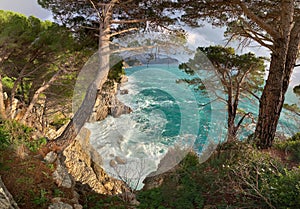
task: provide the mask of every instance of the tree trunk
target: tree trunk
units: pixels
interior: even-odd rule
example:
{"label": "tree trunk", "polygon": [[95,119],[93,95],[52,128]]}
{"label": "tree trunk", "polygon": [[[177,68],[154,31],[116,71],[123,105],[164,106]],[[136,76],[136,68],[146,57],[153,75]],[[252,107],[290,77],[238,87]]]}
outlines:
{"label": "tree trunk", "polygon": [[2,76],[0,73],[0,113],[2,118],[5,119],[6,119],[5,105],[4,100],[3,88],[2,81]]}
{"label": "tree trunk", "polygon": [[260,101],[260,108],[258,120],[255,132],[254,137],[257,141],[258,147],[265,149],[272,146],[273,141],[275,136],[276,130],[285,98],[285,94],[289,86],[290,78],[294,68],[298,53],[299,49],[300,39],[300,22],[298,19],[295,23],[289,34],[289,36],[284,39],[275,40],[275,53],[272,54],[270,67],[269,76]]}
{"label": "tree trunk", "polygon": [[236,138],[236,134],[237,130],[236,132],[235,121],[235,116],[228,111],[228,119],[227,124],[228,126],[227,141],[228,142],[234,141]]}
{"label": "tree trunk", "polygon": [[62,150],[70,144],[72,140],[74,140],[77,135],[86,122],[88,121],[92,113],[96,100],[98,92],[101,90],[103,85],[107,79],[108,74],[110,69],[109,64],[110,51],[109,47],[110,43],[110,24],[104,21],[104,24],[100,24],[99,45],[99,68],[95,78],[88,88],[84,99],[81,105],[61,135],[54,140],[50,141],[48,145],[52,150],[54,146],[58,151]]}
{"label": "tree trunk", "polygon": [[47,83],[43,85],[36,91],[35,92],[31,101],[30,102],[29,106],[28,106],[24,115],[21,120],[22,123],[25,123],[34,106],[38,100],[40,94],[50,87],[50,85],[60,77],[60,75],[64,73],[64,72],[65,71],[61,70],[54,75],[52,77]]}

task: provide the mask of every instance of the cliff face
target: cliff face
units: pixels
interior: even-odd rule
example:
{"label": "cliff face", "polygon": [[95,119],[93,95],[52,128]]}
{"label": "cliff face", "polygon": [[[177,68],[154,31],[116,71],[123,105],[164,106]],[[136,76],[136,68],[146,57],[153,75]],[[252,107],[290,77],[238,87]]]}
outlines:
{"label": "cliff face", "polygon": [[[73,142],[65,149],[63,153],[65,157],[65,164],[69,172],[74,178],[75,180],[88,185],[97,193],[113,195],[128,191],[128,190],[124,183],[109,176],[106,173],[101,167],[102,158],[95,149],[91,146],[90,141],[90,132],[87,128],[82,128],[82,129]],[[113,117],[117,117],[123,114],[130,113],[131,109],[118,100],[116,96],[120,84],[113,83],[111,82],[107,82],[102,91],[98,95],[93,112],[90,118],[90,122],[97,121],[105,119],[108,115],[112,115]]]}
{"label": "cliff face", "polygon": [[118,117],[122,114],[127,114],[131,112],[132,112],[131,108],[126,106],[122,102],[118,100],[117,95],[120,85],[125,82],[127,81],[127,77],[123,76],[120,84],[112,81],[107,81],[103,87],[103,90],[98,94],[94,108],[93,113],[90,118],[90,122],[99,121],[103,120],[104,119],[109,115],[113,116],[114,117]]}
{"label": "cliff face", "polygon": [[101,167],[101,157],[95,149],[91,146],[89,141],[90,137],[90,132],[87,128],[83,128],[74,141],[65,149],[63,153],[66,158],[65,160],[65,164],[69,172],[74,178],[75,180],[80,182],[83,184],[88,184],[95,192],[103,194],[110,194],[108,195],[118,194],[126,191],[126,187],[121,181],[114,179],[107,175],[105,171]]}

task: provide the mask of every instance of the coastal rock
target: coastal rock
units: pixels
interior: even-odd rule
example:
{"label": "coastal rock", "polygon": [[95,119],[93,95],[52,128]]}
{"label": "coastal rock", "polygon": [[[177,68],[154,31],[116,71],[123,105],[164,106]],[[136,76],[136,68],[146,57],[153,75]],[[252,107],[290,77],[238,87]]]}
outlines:
{"label": "coastal rock", "polygon": [[53,179],[56,181],[57,185],[63,187],[67,188],[71,188],[73,184],[72,179],[72,178],[65,167],[60,163],[60,160],[57,160],[57,167],[55,171],[52,175],[53,175]]}
{"label": "coastal rock", "polygon": [[49,152],[44,158],[45,162],[50,164],[53,163],[54,163],[57,158],[57,154],[53,151]]}
{"label": "coastal rock", "polygon": [[122,157],[117,156],[116,155],[115,160],[118,164],[126,164],[126,160],[121,158]]}
{"label": "coastal rock", "polygon": [[66,203],[60,202],[56,203],[55,203],[49,206],[48,209],[72,209],[74,208],[70,205]]}
{"label": "coastal rock", "polygon": [[1,176],[0,179],[0,208],[3,209],[19,209],[18,205],[17,204],[14,200],[12,196],[7,189],[2,181]]}
{"label": "coastal rock", "polygon": [[124,90],[120,90],[120,94],[123,95],[125,95],[129,93],[129,90],[127,89],[122,89]]}
{"label": "coastal rock", "polygon": [[65,157],[65,163],[68,170],[75,180],[88,185],[97,193],[112,195],[120,193],[124,191],[128,190],[125,184],[119,180],[117,180],[107,175],[105,171],[101,167],[102,159],[96,150],[90,145],[89,140],[90,136],[90,132],[87,128],[82,128],[76,139],[65,149],[63,153]]}
{"label": "coastal rock", "polygon": [[129,107],[125,105],[121,102],[115,97],[112,101],[110,105],[110,112],[108,113],[114,117],[120,117],[120,115],[124,114],[128,114],[132,112],[132,109]]}
{"label": "coastal rock", "polygon": [[[112,115],[114,117],[118,117],[123,114],[127,114],[132,112],[131,108],[127,106],[117,99],[118,86],[122,85],[122,82],[126,82],[128,78],[125,75],[121,80],[121,84],[118,85],[115,81],[112,85],[109,81],[103,86],[103,90],[99,92],[98,93],[96,101],[93,110],[93,112],[89,120],[91,122],[104,120],[108,115]],[[124,94],[128,93],[128,90],[120,90],[123,92],[119,92]]]}

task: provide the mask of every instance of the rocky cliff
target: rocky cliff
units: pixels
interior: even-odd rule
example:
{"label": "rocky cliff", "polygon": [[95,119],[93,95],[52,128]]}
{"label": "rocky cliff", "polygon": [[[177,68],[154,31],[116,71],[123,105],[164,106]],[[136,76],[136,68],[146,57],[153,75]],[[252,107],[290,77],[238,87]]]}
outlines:
{"label": "rocky cliff", "polygon": [[[90,141],[90,131],[84,127],[77,136],[75,140],[65,149],[63,153],[65,157],[65,164],[69,172],[74,178],[75,180],[80,182],[84,184],[88,184],[92,189],[98,193],[105,194],[111,194],[109,195],[118,194],[124,192],[128,190],[123,182],[115,179],[107,175],[105,171],[101,167],[102,158],[95,149],[91,146]],[[118,100],[116,96],[118,92],[119,87],[122,83],[126,81],[126,77],[123,77],[120,84],[113,82],[106,82],[103,89],[98,95],[93,112],[90,118],[90,122],[97,121],[105,119],[108,115],[112,115],[114,117],[118,117],[122,114],[130,113],[131,109]]]}

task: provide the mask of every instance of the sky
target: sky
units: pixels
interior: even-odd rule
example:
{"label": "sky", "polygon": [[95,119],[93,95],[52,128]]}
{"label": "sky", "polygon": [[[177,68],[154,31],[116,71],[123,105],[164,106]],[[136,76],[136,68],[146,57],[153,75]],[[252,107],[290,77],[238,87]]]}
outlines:
{"label": "sky", "polygon": [[51,13],[48,11],[42,8],[38,5],[37,0],[0,0],[0,9],[3,10],[8,10],[21,13],[27,16],[35,16],[39,18],[44,20],[47,19],[51,19]]}
{"label": "sky", "polygon": [[[226,41],[223,35],[225,28],[217,28],[210,25],[205,25],[204,27],[191,29],[188,30],[188,45],[195,49],[199,46],[220,45],[226,44]],[[53,20],[50,12],[42,8],[38,5],[37,0],[0,0],[0,10],[8,10],[18,12],[28,16],[32,15],[44,20],[48,19],[49,20]],[[262,56],[269,57],[271,53],[266,49],[262,47],[257,47],[257,45],[252,45],[254,46],[238,50],[239,53],[243,53],[252,52],[258,56]],[[294,69],[294,73],[292,77],[291,86],[293,86],[300,82],[300,67]],[[237,49],[238,43],[232,43],[228,46],[231,46]]]}

